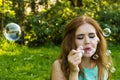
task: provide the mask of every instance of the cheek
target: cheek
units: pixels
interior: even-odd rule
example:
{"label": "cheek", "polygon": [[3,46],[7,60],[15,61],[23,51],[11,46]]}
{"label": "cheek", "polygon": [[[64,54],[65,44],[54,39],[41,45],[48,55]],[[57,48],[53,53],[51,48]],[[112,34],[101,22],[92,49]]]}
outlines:
{"label": "cheek", "polygon": [[77,47],[82,46],[83,45],[83,41],[81,40],[76,39],[75,42]]}
{"label": "cheek", "polygon": [[99,40],[95,39],[93,40],[92,41],[93,47],[96,48],[97,48],[98,41]]}

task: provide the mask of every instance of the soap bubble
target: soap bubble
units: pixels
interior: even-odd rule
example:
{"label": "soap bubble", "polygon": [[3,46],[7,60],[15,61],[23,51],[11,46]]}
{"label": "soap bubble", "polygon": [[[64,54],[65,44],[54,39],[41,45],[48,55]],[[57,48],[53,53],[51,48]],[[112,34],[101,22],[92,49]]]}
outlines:
{"label": "soap bubble", "polygon": [[111,52],[111,50],[107,50],[106,53],[107,56],[110,56]]}
{"label": "soap bubble", "polygon": [[19,25],[15,23],[10,23],[6,25],[4,29],[4,35],[7,40],[12,41],[16,41],[20,39],[21,35],[21,30]]}
{"label": "soap bubble", "polygon": [[116,67],[112,67],[110,71],[112,72],[110,73],[114,73],[116,69],[114,68]]}
{"label": "soap bubble", "polygon": [[112,31],[108,28],[104,28],[106,29],[103,29],[103,35],[106,37],[110,36],[111,32]]}
{"label": "soap bubble", "polygon": [[93,55],[95,56],[91,57],[95,60],[99,58],[100,57],[96,54]]}
{"label": "soap bubble", "polygon": [[81,57],[82,57],[84,53],[83,46],[81,46],[77,48],[77,51],[78,49],[81,55]]}
{"label": "soap bubble", "polygon": [[108,68],[112,66],[113,65],[109,62],[108,61],[107,68]]}
{"label": "soap bubble", "polygon": [[94,54],[95,52],[95,48],[91,48],[90,54]]}

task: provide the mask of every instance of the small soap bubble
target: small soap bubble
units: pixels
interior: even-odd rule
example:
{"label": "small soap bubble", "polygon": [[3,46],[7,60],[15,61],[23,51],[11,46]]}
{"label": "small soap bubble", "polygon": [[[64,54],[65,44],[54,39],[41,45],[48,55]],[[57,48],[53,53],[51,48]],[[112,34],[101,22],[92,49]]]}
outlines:
{"label": "small soap bubble", "polygon": [[95,52],[95,48],[92,48],[90,52],[90,54],[94,54]]}
{"label": "small soap bubble", "polygon": [[112,72],[110,73],[114,73],[116,69],[113,67],[112,67],[110,71]]}
{"label": "small soap bubble", "polygon": [[110,62],[107,64],[107,68],[111,67],[112,64]]}
{"label": "small soap bubble", "polygon": [[21,30],[19,25],[15,23],[10,23],[6,25],[4,29],[4,35],[7,40],[12,41],[16,41],[20,39],[21,35]]}
{"label": "small soap bubble", "polygon": [[99,58],[98,54],[94,54],[95,53],[95,48],[92,48],[91,52],[90,53],[95,55],[93,55],[92,59],[93,58],[95,60]]}
{"label": "small soap bubble", "polygon": [[82,53],[81,57],[82,55],[83,57],[84,51],[85,50],[80,50],[80,53]]}
{"label": "small soap bubble", "polygon": [[106,54],[108,57],[111,53],[111,51],[109,50],[107,50]]}
{"label": "small soap bubble", "polygon": [[79,46],[79,48],[77,49],[83,50],[83,46]]}
{"label": "small soap bubble", "polygon": [[111,32],[112,31],[108,28],[104,28],[106,29],[103,29],[103,35],[106,37],[110,36]]}
{"label": "small soap bubble", "polygon": [[84,53],[83,46],[80,46],[76,49],[80,51],[80,53],[83,53],[81,55],[82,57]]}
{"label": "small soap bubble", "polygon": [[92,58],[95,60],[99,58],[99,57],[96,53]]}

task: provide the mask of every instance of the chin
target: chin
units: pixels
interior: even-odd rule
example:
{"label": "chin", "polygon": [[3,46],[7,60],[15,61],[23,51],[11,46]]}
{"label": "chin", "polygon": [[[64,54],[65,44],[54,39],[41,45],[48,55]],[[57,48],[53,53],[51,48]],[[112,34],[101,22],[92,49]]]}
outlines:
{"label": "chin", "polygon": [[87,55],[82,55],[86,58],[91,58],[93,56],[91,55],[85,54]]}

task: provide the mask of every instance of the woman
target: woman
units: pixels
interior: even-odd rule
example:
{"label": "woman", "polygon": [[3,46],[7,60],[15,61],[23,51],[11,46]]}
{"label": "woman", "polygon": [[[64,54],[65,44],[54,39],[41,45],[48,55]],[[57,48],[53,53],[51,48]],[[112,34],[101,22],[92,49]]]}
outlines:
{"label": "woman", "polygon": [[102,30],[98,23],[93,19],[89,17],[85,16],[81,16],[74,19],[66,26],[61,48],[62,50],[60,57],[53,63],[52,70],[51,79],[54,80],[107,80],[108,78],[108,73],[106,68],[107,62],[106,50],[107,48],[106,41],[102,33]]}

